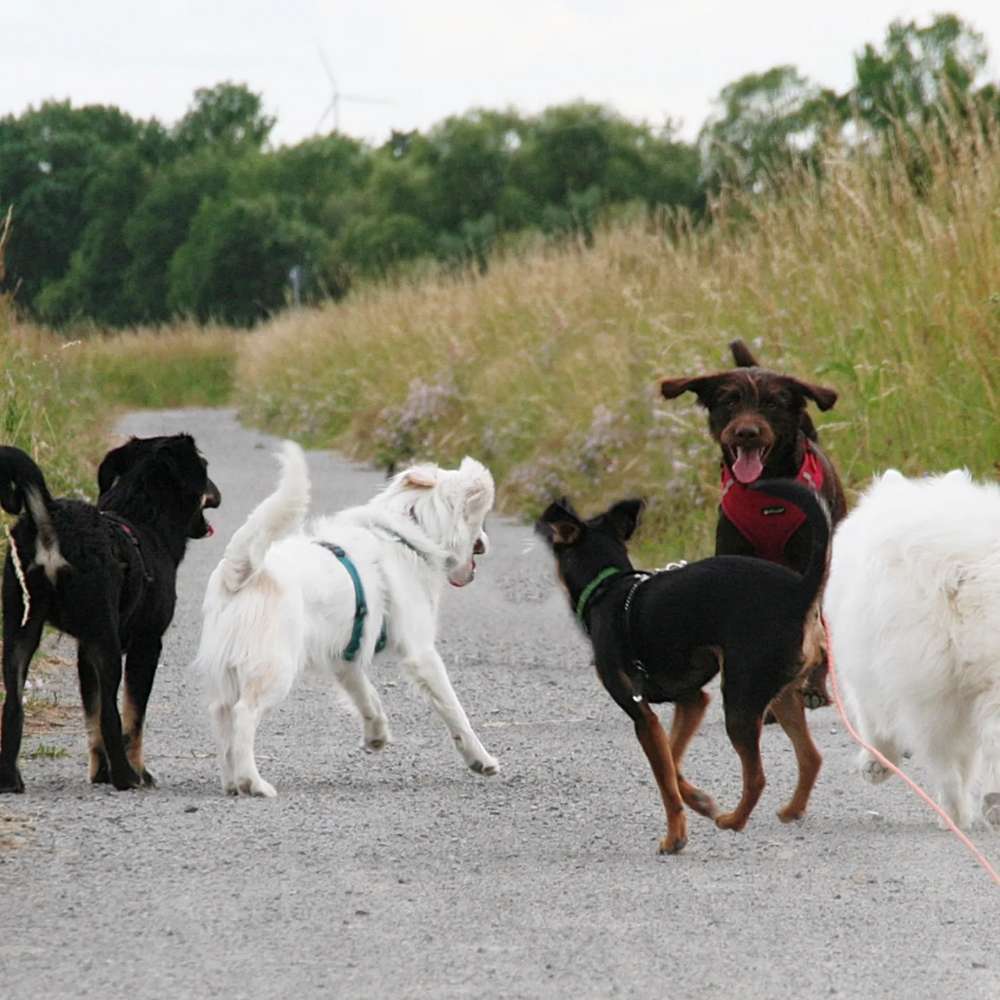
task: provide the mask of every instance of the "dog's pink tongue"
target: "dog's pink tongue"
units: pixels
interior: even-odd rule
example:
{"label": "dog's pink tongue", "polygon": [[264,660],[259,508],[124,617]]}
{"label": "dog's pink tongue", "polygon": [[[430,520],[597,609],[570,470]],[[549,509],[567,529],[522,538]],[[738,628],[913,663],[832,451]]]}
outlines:
{"label": "dog's pink tongue", "polygon": [[763,471],[763,464],[760,457],[760,449],[752,449],[748,450],[737,447],[737,459],[733,464],[732,470],[735,477],[741,484],[749,484],[755,482],[761,475]]}

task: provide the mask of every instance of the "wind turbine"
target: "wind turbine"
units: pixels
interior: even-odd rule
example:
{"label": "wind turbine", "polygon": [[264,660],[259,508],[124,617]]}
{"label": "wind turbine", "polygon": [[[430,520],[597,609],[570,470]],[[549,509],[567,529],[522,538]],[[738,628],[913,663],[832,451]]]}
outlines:
{"label": "wind turbine", "polygon": [[331,86],[331,99],[317,122],[316,131],[318,132],[323,123],[332,112],[333,131],[340,132],[340,100],[373,104],[393,104],[393,101],[360,95],[341,93],[324,51],[319,47],[319,56]]}

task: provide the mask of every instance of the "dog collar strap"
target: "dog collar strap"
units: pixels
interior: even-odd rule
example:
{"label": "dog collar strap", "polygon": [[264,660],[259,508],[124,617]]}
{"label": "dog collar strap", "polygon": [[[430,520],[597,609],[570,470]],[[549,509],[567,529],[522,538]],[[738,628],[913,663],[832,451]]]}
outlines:
{"label": "dog collar strap", "polygon": [[578,600],[576,608],[576,614],[578,619],[586,631],[586,624],[584,618],[587,604],[597,589],[608,579],[612,576],[619,574],[623,571],[616,567],[606,567],[585,587]]}
{"label": "dog collar strap", "polygon": [[[343,659],[349,662],[354,660],[359,650],[363,635],[364,623],[368,613],[368,608],[362,583],[356,567],[343,548],[327,541],[317,541],[317,544],[334,554],[348,572],[354,588],[356,605],[351,637],[349,643],[342,653]],[[375,647],[375,653],[379,652],[385,647],[387,640],[386,628],[384,618],[382,628]]]}
{"label": "dog collar strap", "polygon": [[428,561],[428,554],[417,547],[402,535],[389,529],[385,529],[387,534],[392,540],[397,542],[409,549],[415,554],[426,561]]}

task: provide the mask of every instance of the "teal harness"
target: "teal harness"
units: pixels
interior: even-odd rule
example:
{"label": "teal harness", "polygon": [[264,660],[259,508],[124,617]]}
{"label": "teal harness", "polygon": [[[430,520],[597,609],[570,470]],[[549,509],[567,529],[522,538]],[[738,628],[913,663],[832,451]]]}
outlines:
{"label": "teal harness", "polygon": [[[363,635],[364,623],[368,613],[368,608],[362,583],[356,567],[343,548],[330,542],[318,541],[316,543],[334,554],[350,575],[354,588],[356,605],[351,638],[342,655],[343,659],[349,662],[354,660],[359,650]],[[386,623],[383,617],[382,628],[375,647],[375,653],[381,652],[385,648],[387,641]]]}

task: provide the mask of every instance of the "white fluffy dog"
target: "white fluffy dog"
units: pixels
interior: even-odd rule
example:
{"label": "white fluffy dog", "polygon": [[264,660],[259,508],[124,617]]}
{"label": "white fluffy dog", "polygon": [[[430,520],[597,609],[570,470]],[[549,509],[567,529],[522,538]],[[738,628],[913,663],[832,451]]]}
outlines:
{"label": "white fluffy dog", "polygon": [[[475,555],[486,553],[489,543],[482,524],[494,501],[494,483],[487,468],[466,457],[457,471],[422,465],[401,472],[369,503],[315,521],[305,529],[310,487],[304,452],[294,443],[285,442],[279,455],[283,471],[276,491],[259,505],[235,533],[209,581],[203,605],[204,620],[196,667],[206,678],[210,710],[218,733],[223,789],[230,794],[276,795],[273,786],[261,778],[254,757],[255,732],[263,714],[285,698],[304,667],[331,671],[363,719],[364,748],[379,751],[390,739],[388,723],[377,693],[366,675],[384,624],[389,646],[402,656],[405,669],[439,712],[468,767],[481,774],[496,774],[499,765],[478,740],[453,689],[435,643],[439,600],[444,581],[463,587],[475,577]],[[340,546],[356,569],[368,609],[358,627],[355,582],[331,545]],[[361,643],[351,661],[344,655],[359,630]]]}
{"label": "white fluffy dog", "polygon": [[[911,481],[893,470],[877,478],[835,533],[824,608],[831,632],[834,666],[861,736],[895,764],[906,749],[927,760],[942,805],[959,825],[968,828],[980,812],[994,825],[1000,824],[1000,798],[997,794],[1000,758],[1000,487],[974,483],[966,471]],[[891,773],[865,750],[859,760],[862,775],[871,782],[882,781]]]}

